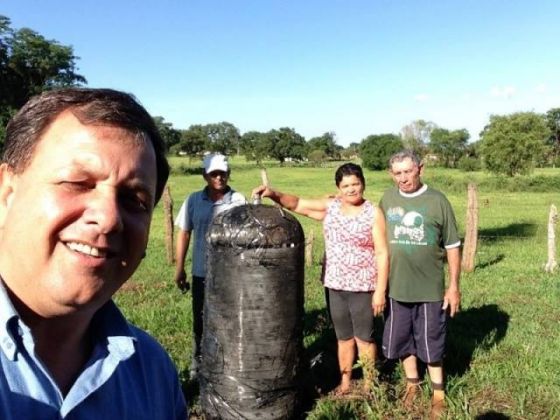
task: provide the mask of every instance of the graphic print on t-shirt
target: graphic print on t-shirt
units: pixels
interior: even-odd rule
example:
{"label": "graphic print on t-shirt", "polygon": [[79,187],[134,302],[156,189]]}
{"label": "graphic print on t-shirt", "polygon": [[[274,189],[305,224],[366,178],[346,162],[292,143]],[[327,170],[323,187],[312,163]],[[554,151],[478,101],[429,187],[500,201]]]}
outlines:
{"label": "graphic print on t-shirt", "polygon": [[429,230],[430,223],[425,223],[424,214],[427,210],[423,208],[416,208],[407,212],[402,206],[390,207],[387,212],[387,218],[391,235],[390,243],[406,246],[425,246],[434,244],[435,234]]}

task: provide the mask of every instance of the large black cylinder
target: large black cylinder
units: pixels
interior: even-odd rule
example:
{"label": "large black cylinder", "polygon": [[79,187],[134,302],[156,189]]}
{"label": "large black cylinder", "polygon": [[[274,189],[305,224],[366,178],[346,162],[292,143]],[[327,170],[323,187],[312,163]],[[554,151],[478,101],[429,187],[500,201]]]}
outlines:
{"label": "large black cylinder", "polygon": [[287,419],[293,416],[296,403],[298,371],[302,348],[304,261],[304,235],[300,224],[293,216],[276,207],[261,205],[246,205],[233,208],[216,216],[207,235],[208,253],[203,322],[202,359],[200,372],[201,402],[206,418],[235,419]]}

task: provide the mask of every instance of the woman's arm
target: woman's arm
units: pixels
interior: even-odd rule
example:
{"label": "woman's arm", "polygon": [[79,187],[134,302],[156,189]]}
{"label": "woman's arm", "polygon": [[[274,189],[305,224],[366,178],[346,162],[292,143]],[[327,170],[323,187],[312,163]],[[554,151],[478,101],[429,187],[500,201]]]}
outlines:
{"label": "woman's arm", "polygon": [[324,219],[330,199],[304,199],[294,195],[284,193],[263,185],[262,185],[252,190],[252,196],[268,197],[269,198],[284,208],[299,214],[321,221]]}

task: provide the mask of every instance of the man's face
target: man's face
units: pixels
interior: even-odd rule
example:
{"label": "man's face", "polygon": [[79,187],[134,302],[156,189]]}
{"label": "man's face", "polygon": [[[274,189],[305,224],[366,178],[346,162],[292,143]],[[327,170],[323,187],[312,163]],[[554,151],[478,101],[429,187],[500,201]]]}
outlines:
{"label": "man's face", "polygon": [[210,190],[221,192],[225,191],[227,188],[229,173],[222,171],[212,171],[212,172],[204,174],[204,179],[205,179]]}
{"label": "man's face", "polygon": [[420,178],[423,172],[423,166],[415,164],[413,160],[409,158],[406,158],[401,161],[397,161],[392,164],[390,172],[395,183],[399,190],[405,193],[415,193],[422,185]]}
{"label": "man's face", "polygon": [[4,164],[0,168],[0,272],[10,290],[23,303],[24,307],[43,317],[48,317],[72,313],[78,310],[92,313],[105,303],[134,272],[141,260],[147,244],[156,186],[156,172],[155,154],[152,145],[136,139],[128,131],[110,126],[84,126],[68,111],[56,118],[37,144],[29,166],[20,174],[15,174]]}

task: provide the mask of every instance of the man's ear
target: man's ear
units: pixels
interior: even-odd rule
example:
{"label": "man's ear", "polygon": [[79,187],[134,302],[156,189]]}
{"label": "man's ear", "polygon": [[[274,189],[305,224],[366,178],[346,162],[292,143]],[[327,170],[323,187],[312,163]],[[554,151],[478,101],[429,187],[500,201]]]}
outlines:
{"label": "man's ear", "polygon": [[12,169],[5,163],[0,165],[0,228],[3,227],[8,213],[10,209],[15,189],[14,181],[15,175]]}
{"label": "man's ear", "polygon": [[419,165],[419,175],[422,176],[423,176],[424,170],[424,164],[422,163],[420,164]]}

